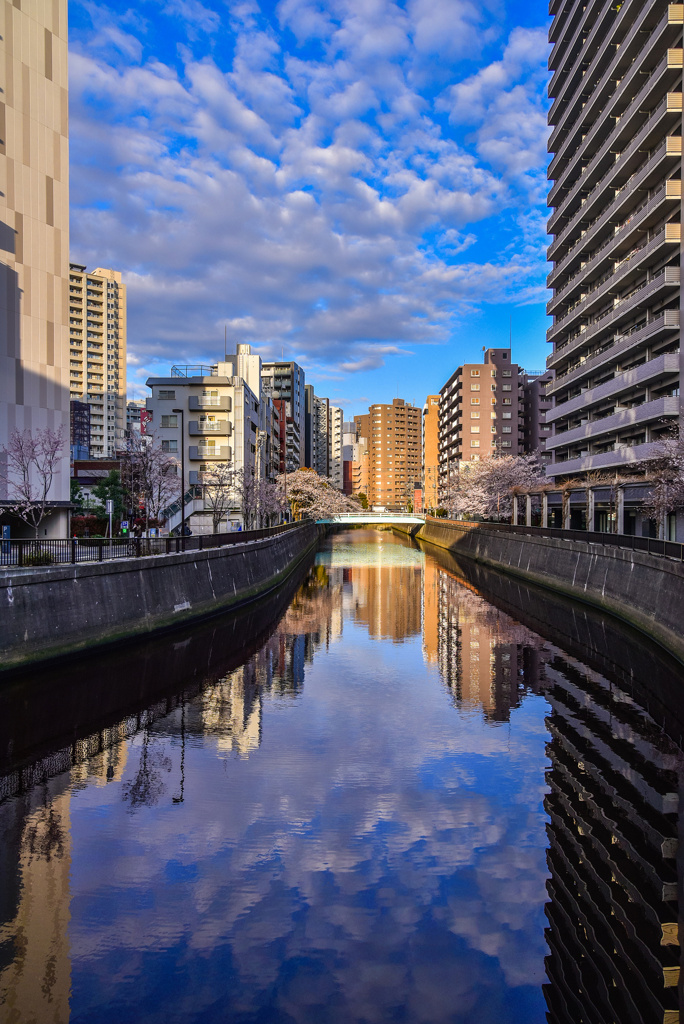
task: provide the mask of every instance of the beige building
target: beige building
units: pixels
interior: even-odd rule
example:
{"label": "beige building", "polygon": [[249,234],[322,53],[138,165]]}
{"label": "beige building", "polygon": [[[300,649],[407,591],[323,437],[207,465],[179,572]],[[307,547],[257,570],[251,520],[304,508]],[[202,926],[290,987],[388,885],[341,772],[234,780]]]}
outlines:
{"label": "beige building", "polygon": [[90,407],[90,453],[92,458],[112,458],[120,446],[127,426],[126,404],[126,288],[118,271],[100,268],[87,273],[85,266],[72,263],[69,269],[69,329],[70,347],[69,374],[71,399],[86,402]]}
{"label": "beige building", "polygon": [[40,530],[54,536],[66,536],[68,520],[69,478],[68,291],[69,246],[67,0],[33,0],[29,5],[3,0],[0,4],[0,79],[2,86],[0,137],[0,443],[5,443],[14,430],[64,429],[64,455],[50,493],[59,511],[44,522]]}
{"label": "beige building", "polygon": [[421,480],[422,462],[422,413],[419,408],[405,403],[403,399],[396,398],[391,405],[377,404],[370,407],[369,452],[369,501],[371,505],[405,509],[408,502],[413,500],[415,482]]}
{"label": "beige building", "polygon": [[423,411],[423,507],[428,510],[436,510],[439,505],[438,489],[439,475],[439,395],[428,395]]}
{"label": "beige building", "polygon": [[519,387],[521,371],[518,365],[511,362],[511,349],[486,349],[483,362],[459,366],[440,391],[439,410],[439,504],[448,504],[450,492],[455,483],[461,463],[475,461],[495,454],[518,455],[522,451],[519,433]]}

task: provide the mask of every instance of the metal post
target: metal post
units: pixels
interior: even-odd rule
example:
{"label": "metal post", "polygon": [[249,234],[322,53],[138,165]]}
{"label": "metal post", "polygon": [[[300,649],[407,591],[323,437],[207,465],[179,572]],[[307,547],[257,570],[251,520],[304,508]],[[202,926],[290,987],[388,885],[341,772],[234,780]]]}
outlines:
{"label": "metal post", "polygon": [[526,494],[525,499],[525,518],[526,520],[525,525],[531,528],[532,522],[532,500],[530,494]]}
{"label": "metal post", "polygon": [[184,409],[172,409],[173,412],[181,415],[181,526],[182,550],[185,551],[185,445],[184,422]]}
{"label": "metal post", "polygon": [[71,563],[74,564],[76,563],[76,547],[77,541],[74,536],[71,540]]}

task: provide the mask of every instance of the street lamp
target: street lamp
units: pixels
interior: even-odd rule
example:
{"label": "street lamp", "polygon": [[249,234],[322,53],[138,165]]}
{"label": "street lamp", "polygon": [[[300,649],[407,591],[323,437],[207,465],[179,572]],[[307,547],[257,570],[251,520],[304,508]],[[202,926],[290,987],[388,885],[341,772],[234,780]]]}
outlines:
{"label": "street lamp", "polygon": [[185,551],[185,447],[184,424],[184,409],[172,409],[173,413],[180,414],[181,418],[181,512],[181,527],[182,547]]}

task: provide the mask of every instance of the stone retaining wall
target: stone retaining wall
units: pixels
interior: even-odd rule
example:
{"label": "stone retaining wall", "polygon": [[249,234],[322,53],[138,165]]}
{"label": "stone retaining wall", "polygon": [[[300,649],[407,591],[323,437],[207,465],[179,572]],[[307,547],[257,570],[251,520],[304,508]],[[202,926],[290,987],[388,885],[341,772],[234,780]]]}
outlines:
{"label": "stone retaining wall", "polygon": [[141,558],[18,571],[0,575],[0,669],[7,669],[126,638],[173,628],[178,624],[205,617],[247,603],[277,587],[316,545],[322,529],[310,522],[268,537],[208,550]]}
{"label": "stone retaining wall", "polygon": [[684,663],[684,564],[678,560],[609,545],[557,538],[552,538],[508,532],[504,529],[488,530],[486,525],[428,519],[415,535],[419,539],[465,557],[602,609],[647,634]]}

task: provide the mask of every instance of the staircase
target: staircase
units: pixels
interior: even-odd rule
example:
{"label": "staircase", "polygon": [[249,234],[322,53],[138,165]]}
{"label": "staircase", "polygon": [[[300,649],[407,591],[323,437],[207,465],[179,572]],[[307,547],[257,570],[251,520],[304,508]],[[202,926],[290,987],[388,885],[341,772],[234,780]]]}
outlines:
{"label": "staircase", "polygon": [[[198,485],[191,485],[185,493],[183,497],[183,502],[185,509],[185,516],[186,520],[195,512],[200,512],[204,510],[204,501],[202,495],[202,487]],[[160,515],[166,520],[166,525],[170,533],[178,533],[183,519],[183,515],[180,496],[166,508]]]}

